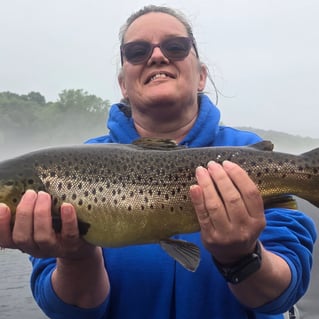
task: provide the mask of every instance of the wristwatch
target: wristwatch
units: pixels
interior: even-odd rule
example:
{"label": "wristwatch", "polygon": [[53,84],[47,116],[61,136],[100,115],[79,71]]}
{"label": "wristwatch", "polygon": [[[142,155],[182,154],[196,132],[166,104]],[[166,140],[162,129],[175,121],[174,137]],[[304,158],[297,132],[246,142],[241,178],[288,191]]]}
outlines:
{"label": "wristwatch", "polygon": [[219,263],[216,259],[212,256],[214,262],[217,268],[222,275],[226,280],[228,282],[233,284],[237,284],[241,282],[248,277],[260,269],[261,265],[262,256],[261,255],[261,246],[259,241],[257,241],[256,246],[253,253],[245,256],[234,264],[227,265]]}

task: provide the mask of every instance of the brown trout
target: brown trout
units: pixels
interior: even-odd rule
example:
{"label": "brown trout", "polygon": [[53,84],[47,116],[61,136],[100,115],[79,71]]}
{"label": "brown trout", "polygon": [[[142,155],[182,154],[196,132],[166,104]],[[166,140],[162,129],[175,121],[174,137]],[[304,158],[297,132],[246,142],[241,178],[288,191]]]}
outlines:
{"label": "brown trout", "polygon": [[115,247],[138,244],[159,243],[173,257],[189,270],[195,270],[199,261],[199,252],[195,245],[181,241],[169,239],[172,235],[199,231],[199,226],[194,209],[189,197],[189,187],[196,183],[195,170],[198,166],[206,166],[210,160],[221,162],[229,160],[238,164],[246,171],[259,188],[265,203],[284,195],[295,195],[304,199],[319,207],[319,148],[297,156],[272,151],[273,146],[271,142],[267,141],[244,147],[214,147],[192,148],[181,147],[170,141],[153,139],[142,139],[133,144],[99,144],[57,147],[35,151],[0,163],[0,202],[6,203],[11,208],[13,224],[17,204],[27,189],[42,190],[52,195],[52,214],[55,228],[58,232],[59,210],[62,202],[72,203],[76,209],[80,231],[84,239],[93,244],[105,247]]}

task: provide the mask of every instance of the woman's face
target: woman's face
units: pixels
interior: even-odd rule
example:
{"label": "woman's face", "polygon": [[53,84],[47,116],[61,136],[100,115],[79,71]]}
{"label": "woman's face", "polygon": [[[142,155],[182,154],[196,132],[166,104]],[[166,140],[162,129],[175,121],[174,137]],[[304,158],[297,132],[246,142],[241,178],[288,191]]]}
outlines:
{"label": "woman's face", "polygon": [[[150,58],[145,62],[141,64],[131,64],[124,57],[123,62],[123,69],[119,77],[119,83],[122,91],[123,97],[129,99],[132,109],[137,108],[143,108],[147,109],[151,106],[168,105],[175,103],[183,105],[197,105],[197,92],[204,90],[206,79],[206,68],[200,64],[197,57],[193,45],[189,54],[185,59],[177,61],[172,61],[165,57],[165,56],[159,47],[155,47]],[[124,38],[124,43],[141,40],[155,44],[159,43],[165,39],[176,36],[188,37],[188,35],[184,26],[179,20],[172,16],[164,13],[153,12],[144,15],[135,20],[130,26],[127,31]]]}

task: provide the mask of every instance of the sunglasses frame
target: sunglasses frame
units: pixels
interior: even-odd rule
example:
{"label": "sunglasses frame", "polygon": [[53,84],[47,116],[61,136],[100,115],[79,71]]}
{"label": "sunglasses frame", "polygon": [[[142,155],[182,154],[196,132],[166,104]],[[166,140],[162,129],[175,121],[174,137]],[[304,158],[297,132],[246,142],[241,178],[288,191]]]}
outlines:
{"label": "sunglasses frame", "polygon": [[[174,61],[182,60],[187,57],[190,51],[192,46],[193,46],[197,57],[198,57],[198,52],[194,41],[192,38],[188,37],[178,36],[180,37],[174,37],[166,39],[165,39],[159,43],[155,44],[151,43],[147,41],[134,41],[126,43],[121,45],[120,49],[121,53],[121,63],[123,66],[124,58],[130,63],[134,65],[142,64],[146,62],[151,56],[153,52],[156,47],[159,47],[160,49],[167,59]],[[176,40],[177,39],[183,39],[183,41],[187,40],[188,47],[188,51],[186,55],[182,57],[178,58],[170,57],[169,54],[167,56],[167,51],[164,47],[163,49],[163,42],[164,44],[168,41],[172,40]],[[133,44],[137,44],[139,43],[145,43],[150,46],[150,50],[148,54],[144,56],[146,57],[145,58],[138,62],[131,62],[127,57],[125,53],[125,49],[129,46]]]}

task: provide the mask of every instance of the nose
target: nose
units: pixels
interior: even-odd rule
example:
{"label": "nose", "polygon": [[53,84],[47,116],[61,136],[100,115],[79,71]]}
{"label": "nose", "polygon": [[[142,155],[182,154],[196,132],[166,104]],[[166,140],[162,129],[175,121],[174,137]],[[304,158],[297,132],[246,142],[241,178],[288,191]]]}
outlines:
{"label": "nose", "polygon": [[148,61],[148,64],[161,63],[159,64],[165,63],[169,63],[169,60],[164,54],[160,48],[160,45],[157,45],[153,47],[153,50],[150,57]]}

